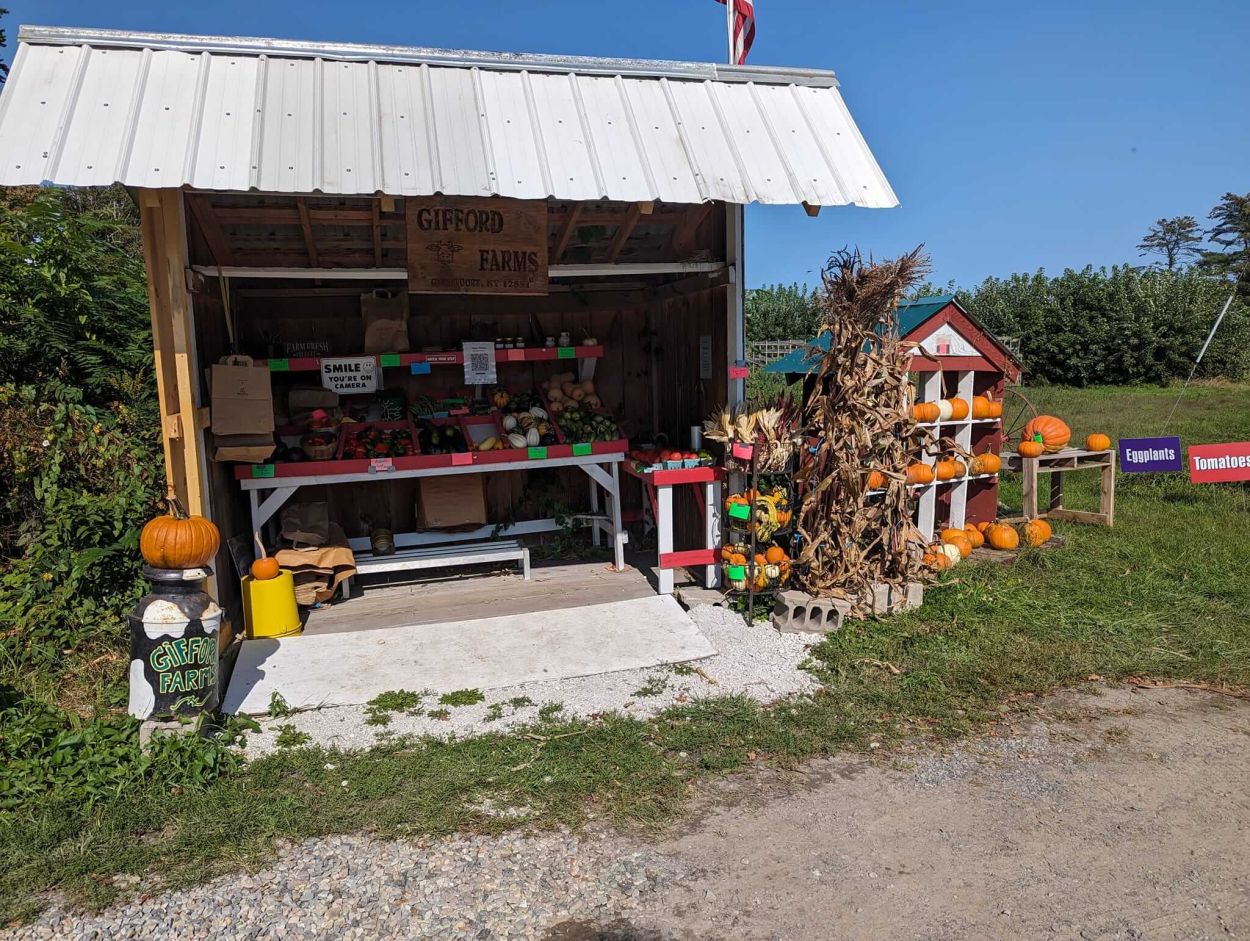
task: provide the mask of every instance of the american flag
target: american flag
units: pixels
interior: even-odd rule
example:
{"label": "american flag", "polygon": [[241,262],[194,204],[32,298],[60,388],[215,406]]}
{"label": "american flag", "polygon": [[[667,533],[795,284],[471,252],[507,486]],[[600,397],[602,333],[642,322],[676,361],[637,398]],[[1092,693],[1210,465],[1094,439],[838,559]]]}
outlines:
{"label": "american flag", "polygon": [[[734,13],[733,22],[731,58],[734,64],[742,65],[746,63],[747,56],[752,46],[755,36],[755,25],[754,0],[732,0]],[[717,0],[718,3],[725,4],[730,0]]]}

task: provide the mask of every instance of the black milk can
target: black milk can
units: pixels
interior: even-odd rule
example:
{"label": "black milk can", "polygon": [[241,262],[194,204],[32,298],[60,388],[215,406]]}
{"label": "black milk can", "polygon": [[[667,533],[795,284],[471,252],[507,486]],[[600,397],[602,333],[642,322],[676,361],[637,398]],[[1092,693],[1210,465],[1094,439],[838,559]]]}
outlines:
{"label": "black milk can", "polygon": [[131,656],[129,674],[129,713],[136,718],[160,720],[191,718],[215,711],[219,703],[218,680],[218,640],[222,611],[202,588],[203,581],[212,573],[208,567],[172,570],[144,566],[143,574],[153,585],[153,591],[141,599],[128,617],[131,630]]}

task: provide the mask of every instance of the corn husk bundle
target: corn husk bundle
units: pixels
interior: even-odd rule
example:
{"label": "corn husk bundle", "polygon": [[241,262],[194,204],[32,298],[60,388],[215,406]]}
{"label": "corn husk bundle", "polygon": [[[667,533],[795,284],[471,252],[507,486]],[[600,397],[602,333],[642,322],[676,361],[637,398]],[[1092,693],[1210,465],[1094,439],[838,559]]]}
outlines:
{"label": "corn husk bundle", "polygon": [[[804,589],[814,595],[849,599],[862,609],[874,582],[901,587],[918,569],[917,534],[913,528],[904,468],[931,435],[911,418],[910,347],[899,340],[893,314],[899,301],[927,270],[927,261],[918,249],[895,260],[878,264],[863,261],[858,252],[840,252],[831,258],[822,275],[823,292],[818,301],[822,316],[821,332],[830,334],[830,347],[811,374],[816,381],[804,411],[805,435],[818,440],[814,455],[800,467],[799,481],[807,486],[796,521],[805,542],[796,567]],[[875,468],[886,476],[885,492],[877,499],[867,500],[867,472]]]}
{"label": "corn husk bundle", "polygon": [[747,470],[750,465],[750,461],[740,461],[732,456],[731,449],[734,443],[754,445],[756,466],[760,473],[775,473],[784,469],[798,447],[801,410],[789,396],[781,395],[773,402],[763,407],[754,408],[743,405],[731,409],[724,407],[704,420],[704,438],[722,444],[726,452],[726,464],[732,469]]}

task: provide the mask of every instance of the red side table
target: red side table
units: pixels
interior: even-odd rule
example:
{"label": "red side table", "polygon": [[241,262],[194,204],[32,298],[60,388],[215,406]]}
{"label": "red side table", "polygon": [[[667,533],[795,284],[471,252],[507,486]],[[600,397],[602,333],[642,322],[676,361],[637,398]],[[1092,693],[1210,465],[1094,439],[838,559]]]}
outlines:
{"label": "red side table", "polygon": [[[719,550],[721,539],[722,487],[726,474],[720,467],[702,467],[655,471],[643,473],[636,470],[631,462],[626,461],[623,466],[627,474],[639,480],[650,502],[657,530],[659,590],[661,594],[671,594],[674,587],[674,569],[688,567],[704,567],[704,586],[715,589],[719,583]],[[673,489],[682,485],[702,489],[697,504],[704,521],[704,548],[675,551],[673,525]]]}

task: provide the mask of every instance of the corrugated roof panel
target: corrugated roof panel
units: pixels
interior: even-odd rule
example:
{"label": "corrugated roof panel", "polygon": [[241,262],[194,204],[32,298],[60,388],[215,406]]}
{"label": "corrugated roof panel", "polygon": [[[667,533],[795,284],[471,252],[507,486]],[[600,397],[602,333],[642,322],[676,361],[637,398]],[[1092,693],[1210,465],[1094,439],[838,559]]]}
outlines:
{"label": "corrugated roof panel", "polygon": [[501,56],[389,47],[324,47],[274,41],[165,36],[24,29],[13,71],[0,100],[0,184],[187,186],[204,190],[288,193],[501,195],[522,198],[678,202],[727,201],[892,206],[898,202],[842,103],[832,74],[677,63]]}

